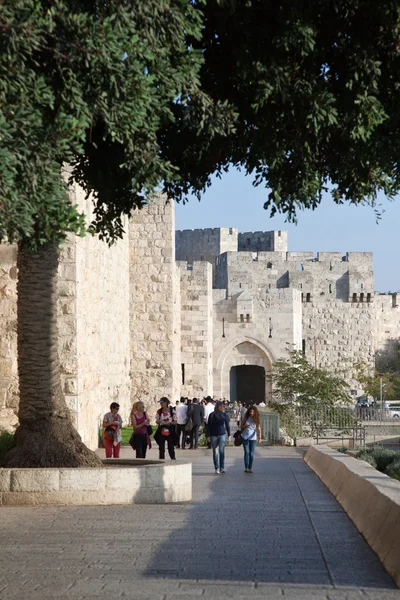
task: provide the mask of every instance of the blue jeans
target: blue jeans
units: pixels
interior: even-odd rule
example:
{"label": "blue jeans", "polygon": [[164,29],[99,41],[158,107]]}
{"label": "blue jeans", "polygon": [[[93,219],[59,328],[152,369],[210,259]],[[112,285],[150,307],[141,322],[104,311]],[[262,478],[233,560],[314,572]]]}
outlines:
{"label": "blue jeans", "polygon": [[255,449],[257,444],[257,440],[253,440],[243,439],[242,440],[244,451],[244,457],[245,469],[252,469],[254,458]]}
{"label": "blue jeans", "polygon": [[213,450],[213,458],[215,469],[224,470],[224,462],[225,456],[224,452],[227,439],[226,434],[218,436],[211,436],[211,446]]}

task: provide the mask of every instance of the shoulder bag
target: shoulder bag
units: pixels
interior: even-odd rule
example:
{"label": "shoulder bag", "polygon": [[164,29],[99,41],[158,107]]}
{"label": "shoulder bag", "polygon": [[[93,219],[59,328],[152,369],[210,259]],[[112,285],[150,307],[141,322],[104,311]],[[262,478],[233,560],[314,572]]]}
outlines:
{"label": "shoulder bag", "polygon": [[[147,428],[147,432],[149,436],[151,436],[153,432],[153,427],[150,425],[148,425]],[[146,418],[147,421],[147,415],[145,412],[144,414]]]}
{"label": "shoulder bag", "polygon": [[242,435],[240,430],[237,430],[234,435],[234,444],[235,446],[239,446],[242,445]]}

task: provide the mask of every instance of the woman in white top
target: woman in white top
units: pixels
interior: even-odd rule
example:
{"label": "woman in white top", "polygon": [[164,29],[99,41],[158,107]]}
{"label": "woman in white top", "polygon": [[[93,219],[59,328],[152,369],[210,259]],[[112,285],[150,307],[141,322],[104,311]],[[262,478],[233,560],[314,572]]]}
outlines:
{"label": "woman in white top", "polygon": [[261,442],[261,436],[260,417],[258,409],[252,405],[246,412],[241,424],[242,436],[242,440],[244,452],[245,473],[253,473],[252,468],[254,459],[254,455],[257,442]]}
{"label": "woman in white top", "polygon": [[104,430],[103,438],[106,454],[106,458],[119,458],[120,454],[122,419],[118,412],[120,407],[118,403],[114,402],[110,404],[110,412],[104,415],[102,426]]}

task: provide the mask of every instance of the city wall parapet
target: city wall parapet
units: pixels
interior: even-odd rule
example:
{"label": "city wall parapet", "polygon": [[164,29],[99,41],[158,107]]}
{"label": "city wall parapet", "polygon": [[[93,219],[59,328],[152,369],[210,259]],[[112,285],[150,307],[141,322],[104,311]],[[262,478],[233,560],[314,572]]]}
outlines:
{"label": "city wall parapet", "polygon": [[305,461],[332,493],[379,558],[396,583],[400,588],[400,554],[399,550],[400,528],[400,482],[392,479],[386,475],[379,472],[366,462],[356,459],[325,446],[310,446],[305,455]]}

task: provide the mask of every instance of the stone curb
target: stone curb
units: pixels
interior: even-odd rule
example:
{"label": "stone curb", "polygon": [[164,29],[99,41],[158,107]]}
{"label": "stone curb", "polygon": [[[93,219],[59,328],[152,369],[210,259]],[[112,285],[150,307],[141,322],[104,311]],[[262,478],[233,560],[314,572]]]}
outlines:
{"label": "stone curb", "polygon": [[171,464],[160,461],[116,459],[105,461],[105,468],[60,468],[42,469],[22,468],[0,469],[0,505],[16,506],[65,505],[101,505],[124,504],[159,504],[192,501],[192,464],[187,462]]}
{"label": "stone curb", "polygon": [[317,475],[335,497],[368,543],[378,556],[384,566],[400,588],[400,483],[381,473],[367,463],[336,451],[326,446],[311,446],[305,454],[304,460]]}

